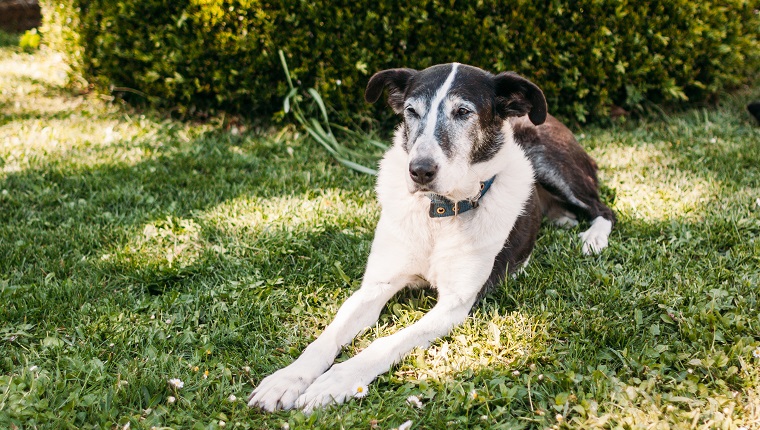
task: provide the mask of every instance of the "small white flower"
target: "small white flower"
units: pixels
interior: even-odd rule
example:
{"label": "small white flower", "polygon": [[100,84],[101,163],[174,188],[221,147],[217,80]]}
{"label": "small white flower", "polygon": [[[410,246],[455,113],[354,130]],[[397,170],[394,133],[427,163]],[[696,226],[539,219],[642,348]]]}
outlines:
{"label": "small white flower", "polygon": [[411,427],[412,423],[412,421],[410,420],[408,420],[402,424],[398,427],[398,430],[407,430]]}
{"label": "small white flower", "polygon": [[476,390],[472,390],[470,393],[470,398],[474,400],[477,399],[478,395],[478,394]]}
{"label": "small white flower", "polygon": [[337,81],[336,79],[336,84],[337,86],[341,86],[342,84],[342,80],[338,79]]}
{"label": "small white flower", "polygon": [[234,402],[237,401],[237,397],[233,394],[232,394],[228,397],[228,401],[230,402]]}
{"label": "small white flower", "polygon": [[167,319],[165,322],[167,325],[172,323],[172,320],[171,319]]}
{"label": "small white flower", "polygon": [[756,358],[760,358],[760,347],[757,347],[753,352],[753,356]]}
{"label": "small white flower", "polygon": [[710,139],[709,142],[714,144],[715,143],[717,142],[717,139],[713,137],[713,138]]}
{"label": "small white flower", "polygon": [[176,398],[174,396],[170,396],[167,398],[167,402],[170,404],[172,404],[176,402]]}
{"label": "small white flower", "polygon": [[132,423],[128,422],[122,427],[122,430],[129,430],[131,428],[131,424]]}
{"label": "small white flower", "polygon": [[289,430],[290,428],[289,423],[286,422],[282,424],[281,428],[284,430]]}
{"label": "small white flower", "polygon": [[29,368],[30,373],[31,372],[35,372],[39,369],[38,366],[34,365]]}
{"label": "small white flower", "polygon": [[152,320],[156,319],[155,318],[155,314],[152,314],[150,318]]}
{"label": "small white flower", "polygon": [[366,385],[362,384],[358,384],[354,386],[353,391],[353,396],[356,398],[361,398],[365,397],[368,393],[368,388]]}
{"label": "small white flower", "polygon": [[110,343],[109,346],[110,347],[112,348],[116,345],[114,343]]}
{"label": "small white flower", "polygon": [[180,389],[184,387],[184,382],[181,380],[177,378],[173,378],[168,381],[169,383],[173,388]]}
{"label": "small white flower", "polygon": [[245,366],[241,369],[246,373],[250,373],[251,369],[249,366]]}
{"label": "small white flower", "polygon": [[518,370],[516,370],[512,372],[513,376],[517,377],[520,376],[520,371]]}
{"label": "small white flower", "polygon": [[128,381],[124,380],[120,380],[119,382],[119,386],[127,386],[129,384]]}
{"label": "small white flower", "polygon": [[412,395],[408,397],[407,396],[406,402],[411,405],[417,408],[423,408],[424,405],[416,395]]}
{"label": "small white flower", "polygon": [[226,426],[226,422],[222,420],[220,420],[218,424],[220,428],[221,427],[225,427]]}

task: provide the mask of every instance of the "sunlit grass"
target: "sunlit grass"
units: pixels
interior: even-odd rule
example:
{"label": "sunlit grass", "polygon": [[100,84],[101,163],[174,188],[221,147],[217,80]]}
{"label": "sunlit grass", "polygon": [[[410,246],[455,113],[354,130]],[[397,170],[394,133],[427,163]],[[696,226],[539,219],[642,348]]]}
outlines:
{"label": "sunlit grass", "polygon": [[711,199],[719,188],[714,179],[697,177],[678,169],[675,157],[661,148],[668,144],[643,142],[635,146],[618,143],[612,143],[602,149],[598,149],[591,154],[599,161],[604,173],[602,177],[605,184],[615,190],[615,206],[617,211],[628,214],[633,217],[639,219],[664,221],[670,219],[698,219],[700,212]]}
{"label": "sunlit grass", "polygon": [[[577,235],[585,225],[569,231],[544,225],[529,268],[480,303],[465,323],[426,349],[417,349],[371,385],[368,397],[306,417],[298,411],[267,414],[248,409],[242,400],[263,377],[289,363],[326,327],[342,302],[360,283],[379,212],[371,178],[342,168],[311,141],[289,130],[231,133],[216,123],[179,123],[148,112],[136,113],[105,97],[70,94],[63,87],[60,58],[44,51],[31,55],[0,49],[0,376],[0,428],[116,428],[201,428],[282,428],[394,428],[411,419],[415,428],[752,428],[760,426],[757,388],[760,376],[755,350],[760,347],[760,203],[760,132],[743,112],[743,101],[760,95],[756,88],[721,107],[580,132],[581,140],[600,164],[604,198],[620,216],[607,250],[599,257],[583,257]],[[389,303],[379,319],[336,358],[345,361],[376,339],[414,323],[436,303],[434,291],[403,291]],[[412,394],[420,400],[422,409],[405,401]],[[180,390],[167,382],[174,377],[185,382]]]}

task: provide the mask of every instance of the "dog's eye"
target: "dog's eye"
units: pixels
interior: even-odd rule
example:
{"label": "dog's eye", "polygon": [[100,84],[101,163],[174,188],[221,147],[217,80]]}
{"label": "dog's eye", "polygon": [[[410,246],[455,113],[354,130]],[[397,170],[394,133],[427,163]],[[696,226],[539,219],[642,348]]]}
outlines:
{"label": "dog's eye", "polygon": [[405,111],[407,115],[408,115],[413,118],[418,118],[419,116],[415,109],[410,106],[408,107],[406,107]]}
{"label": "dog's eye", "polygon": [[455,116],[458,118],[464,118],[471,114],[472,112],[468,109],[463,107],[459,107],[455,112]]}

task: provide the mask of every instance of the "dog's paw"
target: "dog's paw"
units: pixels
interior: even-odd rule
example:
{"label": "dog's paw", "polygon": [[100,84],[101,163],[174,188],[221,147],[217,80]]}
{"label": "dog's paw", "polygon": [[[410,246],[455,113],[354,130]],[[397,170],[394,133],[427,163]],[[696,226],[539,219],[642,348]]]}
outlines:
{"label": "dog's paw", "polygon": [[583,240],[582,251],[585,255],[599,254],[598,253],[608,246],[608,238],[611,231],[612,223],[608,220],[598,216],[591,224],[590,228],[584,232],[580,233],[579,237]]}
{"label": "dog's paw", "polygon": [[307,414],[312,413],[314,409],[324,407],[331,404],[341,404],[356,394],[357,387],[364,387],[364,384],[371,381],[362,381],[367,376],[362,374],[362,372],[356,372],[350,369],[345,363],[335,365],[321,376],[317,378],[295,402],[295,407],[301,409]]}
{"label": "dog's paw", "polygon": [[282,369],[267,377],[257,386],[248,398],[248,407],[257,407],[266,411],[272,412],[278,409],[288,410],[293,408],[295,402],[299,397],[304,392],[314,379],[306,372],[295,363]]}
{"label": "dog's paw", "polygon": [[570,229],[575,227],[580,223],[574,217],[564,216],[564,215],[552,220],[554,225],[561,228]]}

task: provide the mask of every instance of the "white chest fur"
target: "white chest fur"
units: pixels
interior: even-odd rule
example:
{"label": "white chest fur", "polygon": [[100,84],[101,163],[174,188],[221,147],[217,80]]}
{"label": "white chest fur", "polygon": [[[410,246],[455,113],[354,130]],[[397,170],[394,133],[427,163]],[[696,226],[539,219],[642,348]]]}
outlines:
{"label": "white chest fur", "polygon": [[[368,269],[373,267],[373,260],[390,259],[397,261],[403,255],[407,275],[422,277],[434,287],[439,287],[442,276],[450,276],[452,267],[471,264],[485,267],[483,281],[487,278],[495,257],[503,246],[515,222],[522,211],[533,189],[533,171],[530,163],[520,147],[509,138],[497,156],[487,162],[472,166],[463,180],[476,184],[495,175],[495,181],[476,209],[457,216],[444,218],[430,218],[428,212],[431,200],[423,193],[410,193],[407,188],[408,165],[407,156],[398,141],[386,154],[381,163],[377,186],[377,195],[382,208]],[[381,261],[377,261],[379,267],[385,266]],[[505,130],[510,138],[512,130]],[[482,283],[471,288],[482,288]],[[471,282],[476,283],[481,281],[472,278]]]}

